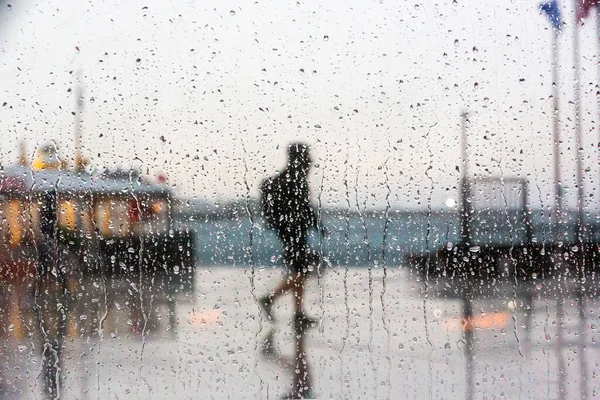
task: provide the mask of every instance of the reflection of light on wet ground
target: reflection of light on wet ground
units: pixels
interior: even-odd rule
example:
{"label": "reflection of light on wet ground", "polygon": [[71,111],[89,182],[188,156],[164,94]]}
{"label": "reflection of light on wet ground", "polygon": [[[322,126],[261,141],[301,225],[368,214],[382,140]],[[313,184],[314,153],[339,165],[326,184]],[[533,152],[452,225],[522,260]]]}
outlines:
{"label": "reflection of light on wet ground", "polygon": [[221,317],[221,312],[217,310],[210,310],[208,311],[193,311],[189,314],[188,319],[188,323],[193,326],[203,325],[210,324],[215,324],[220,321]]}
{"label": "reflection of light on wet ground", "polygon": [[469,319],[449,318],[445,318],[443,321],[444,326],[449,330],[455,331],[457,330],[461,330],[465,331],[471,329],[487,329],[506,328],[511,317],[511,314],[507,312],[499,312],[493,313],[476,315]]}

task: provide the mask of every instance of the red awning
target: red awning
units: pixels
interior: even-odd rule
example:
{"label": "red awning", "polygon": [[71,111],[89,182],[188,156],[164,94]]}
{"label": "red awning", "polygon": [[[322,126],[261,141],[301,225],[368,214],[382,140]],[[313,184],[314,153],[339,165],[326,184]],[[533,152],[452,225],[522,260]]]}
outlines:
{"label": "red awning", "polygon": [[24,177],[12,176],[5,176],[0,182],[0,192],[22,193],[26,191],[26,183]]}

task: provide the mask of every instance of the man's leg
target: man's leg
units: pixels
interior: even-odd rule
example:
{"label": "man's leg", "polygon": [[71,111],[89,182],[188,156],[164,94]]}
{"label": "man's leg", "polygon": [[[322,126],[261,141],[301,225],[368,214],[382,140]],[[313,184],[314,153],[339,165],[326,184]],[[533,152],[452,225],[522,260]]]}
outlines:
{"label": "man's leg", "polygon": [[283,295],[295,287],[298,274],[295,267],[298,265],[298,261],[293,238],[281,237],[280,240],[282,241],[284,253],[284,266],[288,269],[289,273],[277,286],[269,296],[264,296],[269,298],[271,302]]}
{"label": "man's leg", "polygon": [[305,284],[306,278],[304,274],[295,272],[282,281],[274,290],[270,296],[271,301],[273,301],[280,296],[285,294],[291,290],[293,290],[295,300],[294,301],[295,312],[299,312],[303,311],[303,305]]}
{"label": "man's leg", "polygon": [[294,295],[296,299],[295,303],[295,310],[298,311],[298,298],[300,298],[300,308],[302,303],[302,293],[299,293],[297,289],[299,285],[298,278],[301,276],[296,273],[291,273],[279,283],[279,285],[274,289],[272,293],[263,297],[259,299],[259,303],[265,312],[268,318],[274,321],[274,317],[272,313],[272,307],[275,300],[282,295],[283,295],[292,290],[294,291]]}
{"label": "man's leg", "polygon": [[294,309],[296,314],[302,313],[302,309],[304,293],[304,280],[303,266],[306,262],[306,256],[305,252],[306,244],[306,240],[301,240],[291,237],[281,237],[284,250],[284,263],[289,272],[288,276],[282,280],[272,293],[259,299],[260,304],[269,319],[274,320],[272,312],[272,305],[276,299],[290,291],[293,291],[294,297]]}
{"label": "man's leg", "polygon": [[280,283],[273,291],[270,297],[274,300],[280,296],[286,293],[295,287],[297,278],[295,274],[290,274],[289,276],[283,279]]}
{"label": "man's leg", "polygon": [[305,287],[307,280],[308,276],[304,273],[299,273],[295,281],[296,283],[294,290],[295,301],[294,306],[294,322],[296,329],[304,330],[308,328],[313,327],[318,323],[318,320],[307,316],[304,310],[304,305]]}
{"label": "man's leg", "polygon": [[258,300],[260,305],[264,311],[266,315],[269,320],[274,321],[274,316],[272,312],[272,307],[275,300],[279,297],[285,294],[289,291],[294,289],[297,283],[296,281],[297,277],[295,273],[291,273],[281,281],[271,293],[262,297]]}
{"label": "man's leg", "polygon": [[295,302],[294,304],[296,313],[304,313],[303,308],[303,304],[305,288],[305,283],[306,279],[305,274],[301,273],[296,273],[294,281],[294,287],[293,285],[294,291]]}

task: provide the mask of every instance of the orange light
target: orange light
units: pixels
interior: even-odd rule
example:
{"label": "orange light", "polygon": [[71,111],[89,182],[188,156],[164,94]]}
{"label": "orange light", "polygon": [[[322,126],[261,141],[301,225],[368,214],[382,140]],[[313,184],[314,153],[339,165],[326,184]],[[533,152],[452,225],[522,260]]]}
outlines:
{"label": "orange light", "polygon": [[153,203],[152,208],[153,212],[156,213],[160,213],[163,209],[163,205],[161,203],[157,202],[155,203]]}
{"label": "orange light", "polygon": [[464,318],[460,320],[456,319],[447,319],[443,322],[455,330],[459,329],[465,331],[473,330],[477,328],[484,329],[492,329],[505,327],[510,317],[510,312],[499,312],[497,313],[476,315],[468,319]]}

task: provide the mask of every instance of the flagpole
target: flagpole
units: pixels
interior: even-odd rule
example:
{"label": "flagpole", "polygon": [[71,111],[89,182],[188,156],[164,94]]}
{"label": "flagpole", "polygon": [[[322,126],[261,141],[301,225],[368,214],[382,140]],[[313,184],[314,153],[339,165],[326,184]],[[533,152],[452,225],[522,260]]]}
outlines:
{"label": "flagpole", "polygon": [[553,29],[553,48],[552,71],[552,84],[553,108],[552,112],[553,134],[554,169],[555,187],[555,203],[557,223],[557,238],[559,242],[561,239],[561,229],[560,229],[563,219],[562,196],[560,166],[560,143],[559,120],[559,100],[558,79],[559,81],[558,70],[559,65],[558,62],[559,58],[558,45],[558,40],[560,32],[558,29]]}
{"label": "flagpole", "polygon": [[557,0],[550,0],[552,1],[540,4],[540,10],[544,12],[549,19],[553,29],[552,46],[552,102],[552,128],[553,150],[554,195],[554,204],[556,216],[556,229],[555,234],[556,244],[564,239],[564,233],[562,228],[563,220],[563,210],[562,185],[560,167],[560,149],[559,104],[559,91],[558,87],[559,77],[559,53],[558,49],[559,35],[562,29],[562,20],[560,8]]}
{"label": "flagpole", "polygon": [[[596,17],[596,31],[597,53],[596,57],[597,67],[598,80],[597,87],[597,99],[600,92],[600,7],[597,6],[596,9],[597,12]],[[598,154],[598,163],[600,166],[600,121],[597,122],[598,130],[598,141],[596,147]],[[599,105],[599,111],[597,116],[600,120],[600,102]],[[598,204],[600,200],[597,197],[596,204]],[[600,191],[597,195],[600,196]],[[592,238],[592,242],[595,240]],[[596,228],[596,233],[598,230]]]}
{"label": "flagpole", "polygon": [[580,37],[579,30],[580,32],[579,21],[576,21],[573,36],[574,40],[573,51],[575,79],[574,91],[575,101],[575,145],[577,154],[576,159],[576,174],[577,196],[577,213],[576,222],[575,239],[582,243],[583,241],[582,233],[584,192],[582,178],[582,147],[581,110],[580,87],[581,83],[580,72],[580,51],[579,47]]}
{"label": "flagpole", "polygon": [[[566,239],[563,234],[564,233],[563,196],[561,177],[560,158],[560,138],[559,115],[559,49],[558,51],[560,29],[562,29],[559,21],[558,27],[554,27],[553,32],[552,86],[553,105],[552,116],[553,150],[554,166],[555,190],[556,226],[556,245]],[[563,321],[562,310],[563,305],[562,290],[558,290],[556,299],[557,305],[557,318],[559,322],[559,326],[557,334],[558,356],[557,360],[559,372],[558,375],[558,400],[565,400],[565,365],[562,353],[562,325]],[[561,255],[560,250],[556,252],[557,257],[554,260],[560,271],[562,271]]]}
{"label": "flagpole", "polygon": [[[559,92],[558,85],[559,77],[558,73],[559,61],[559,56],[558,46],[559,34],[562,29],[562,20],[560,8],[557,0],[553,0],[540,5],[541,10],[545,12],[549,19],[553,27],[552,78],[552,95],[553,99],[552,106],[552,133],[554,145],[553,150],[554,171],[554,202],[556,214],[556,235],[555,250],[552,257],[555,267],[560,271],[559,275],[556,300],[557,316],[558,322],[557,339],[556,343],[558,351],[557,364],[558,362],[558,398],[561,400],[565,399],[565,366],[563,354],[562,326],[563,320],[562,308],[564,299],[563,300],[560,275],[563,271],[562,249],[558,246],[565,238],[563,207],[563,194],[560,170],[560,143],[559,110]],[[578,56],[578,50],[575,50],[575,55]]]}
{"label": "flagpole", "polygon": [[[582,177],[582,151],[581,105],[580,90],[581,81],[580,72],[580,21],[576,18],[574,29],[574,43],[573,47],[574,55],[575,83],[574,89],[575,93],[575,142],[577,154],[576,163],[577,199],[577,211],[575,237],[576,242],[578,242],[578,256],[576,259],[576,264],[578,272],[577,297],[577,301],[580,314],[580,327],[585,326],[584,304],[582,284],[585,272],[584,269],[585,254],[583,232],[583,221],[584,191]],[[581,400],[587,399],[587,366],[584,349],[584,336],[582,330],[578,344],[580,365],[581,387]]]}
{"label": "flagpole", "polygon": [[74,138],[75,154],[75,170],[79,172],[83,171],[83,159],[81,146],[82,132],[81,132],[83,105],[83,90],[81,80],[82,75],[81,70],[78,70],[76,74],[77,87],[75,92],[76,98],[77,114],[75,120]]}

